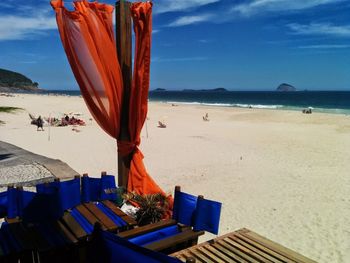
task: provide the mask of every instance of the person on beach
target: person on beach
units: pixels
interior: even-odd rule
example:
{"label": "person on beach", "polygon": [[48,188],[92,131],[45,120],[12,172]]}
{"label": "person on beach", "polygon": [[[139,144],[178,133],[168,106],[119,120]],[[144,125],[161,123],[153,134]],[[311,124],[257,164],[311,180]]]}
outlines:
{"label": "person on beach", "polygon": [[39,116],[36,121],[37,126],[37,130],[38,132],[40,127],[42,131],[44,131],[43,126],[43,121],[41,117],[42,116]]}

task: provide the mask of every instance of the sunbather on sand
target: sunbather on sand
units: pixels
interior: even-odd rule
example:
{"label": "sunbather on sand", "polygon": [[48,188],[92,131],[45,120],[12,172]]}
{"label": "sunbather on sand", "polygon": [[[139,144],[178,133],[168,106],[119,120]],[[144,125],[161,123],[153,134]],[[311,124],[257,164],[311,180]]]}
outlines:
{"label": "sunbather on sand", "polygon": [[166,124],[160,121],[158,121],[158,127],[161,128],[166,128]]}
{"label": "sunbather on sand", "polygon": [[42,131],[44,131],[43,126],[43,121],[41,117],[40,115],[36,121],[37,129],[38,132],[40,127]]}

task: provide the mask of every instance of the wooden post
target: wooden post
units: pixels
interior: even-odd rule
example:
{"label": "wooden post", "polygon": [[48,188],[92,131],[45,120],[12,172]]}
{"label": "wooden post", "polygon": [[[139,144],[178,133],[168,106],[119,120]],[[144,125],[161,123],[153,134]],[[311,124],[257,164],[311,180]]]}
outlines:
{"label": "wooden post", "polygon": [[[120,133],[119,140],[126,141],[130,141],[130,136],[128,128],[129,108],[130,95],[132,76],[132,51],[131,18],[130,7],[131,3],[127,1],[121,0],[116,3],[116,39],[118,58],[122,73],[123,77],[124,90],[123,97],[122,108],[122,112],[120,126]],[[122,187],[127,188],[128,176],[130,166],[131,156],[123,157],[118,153],[118,186]]]}

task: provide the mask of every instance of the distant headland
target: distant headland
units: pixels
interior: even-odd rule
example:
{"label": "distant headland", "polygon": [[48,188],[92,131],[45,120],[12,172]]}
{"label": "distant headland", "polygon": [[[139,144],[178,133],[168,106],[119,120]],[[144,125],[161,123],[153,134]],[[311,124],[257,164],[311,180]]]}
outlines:
{"label": "distant headland", "polygon": [[284,83],[280,84],[277,88],[276,91],[289,92],[297,91],[297,89],[293,86],[289,84]]}
{"label": "distant headland", "polygon": [[40,91],[38,82],[34,82],[30,79],[22,74],[12,71],[0,68],[0,92],[10,92],[31,91]]}

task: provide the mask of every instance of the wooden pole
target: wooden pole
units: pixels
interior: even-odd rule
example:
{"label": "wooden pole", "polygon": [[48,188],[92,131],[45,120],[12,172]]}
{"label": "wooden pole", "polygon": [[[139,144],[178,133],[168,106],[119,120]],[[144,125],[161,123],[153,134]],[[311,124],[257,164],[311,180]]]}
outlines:
{"label": "wooden pole", "polygon": [[[130,95],[132,76],[132,46],[131,23],[130,2],[121,0],[116,3],[116,40],[119,64],[120,64],[123,77],[124,91],[123,96],[122,111],[120,127],[120,133],[119,140],[126,141],[130,141],[130,136],[128,128],[129,108]],[[121,187],[127,188],[128,176],[130,166],[131,156],[123,157],[118,153],[118,186]]]}

